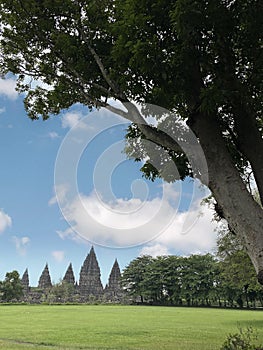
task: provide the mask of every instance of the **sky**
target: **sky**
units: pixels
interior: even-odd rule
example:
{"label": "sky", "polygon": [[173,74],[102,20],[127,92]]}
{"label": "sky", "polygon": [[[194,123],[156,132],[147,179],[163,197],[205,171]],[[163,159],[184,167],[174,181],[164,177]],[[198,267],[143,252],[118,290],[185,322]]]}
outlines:
{"label": "sky", "polygon": [[78,281],[81,265],[93,244],[101,270],[102,283],[106,284],[114,261],[117,257],[121,269],[125,268],[133,258],[145,254],[155,256],[173,254],[180,255],[213,252],[216,246],[216,223],[212,221],[213,213],[210,208],[200,204],[201,199],[208,195],[208,191],[196,181],[189,179],[171,184],[159,180],[152,182],[143,178],[140,170],[142,163],[128,159],[124,153],[124,139],[127,121],[103,109],[91,112],[83,106],[77,104],[46,121],[32,121],[27,117],[23,103],[23,97],[15,92],[15,80],[11,77],[0,81],[0,274],[0,280],[4,279],[6,272],[16,270],[21,274],[28,268],[31,286],[36,286],[44,265],[48,263],[52,282],[57,283],[63,277],[70,262],[72,262],[75,277]]}

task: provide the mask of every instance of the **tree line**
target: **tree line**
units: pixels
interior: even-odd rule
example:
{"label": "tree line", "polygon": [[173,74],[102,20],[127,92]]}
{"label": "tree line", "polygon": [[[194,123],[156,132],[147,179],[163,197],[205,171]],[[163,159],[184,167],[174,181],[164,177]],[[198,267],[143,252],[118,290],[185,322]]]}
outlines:
{"label": "tree line", "polygon": [[187,257],[177,256],[161,256],[154,258],[150,256],[141,256],[131,261],[129,265],[124,269],[121,282],[123,287],[129,295],[131,301],[141,303],[145,303],[157,305],[211,306],[226,307],[254,307],[263,306],[263,291],[262,286],[258,283],[256,274],[252,264],[246,252],[238,247],[231,250],[220,252],[216,255],[208,254],[203,255],[195,254]]}
{"label": "tree line", "polygon": [[[144,303],[157,305],[198,306],[243,307],[263,307],[263,291],[262,286],[258,283],[256,274],[252,264],[247,254],[244,250],[238,249],[236,251],[229,253],[224,252],[224,258],[209,254],[202,255],[196,254],[186,257],[172,255],[168,256],[160,256],[155,258],[147,255],[138,257],[131,261],[123,271],[121,279],[121,284],[126,295],[126,299],[131,303]],[[3,302],[18,301],[23,299],[23,288],[18,271],[7,272],[5,279],[0,282],[0,300]],[[69,293],[68,286],[58,282],[49,293],[55,296],[65,296]]]}

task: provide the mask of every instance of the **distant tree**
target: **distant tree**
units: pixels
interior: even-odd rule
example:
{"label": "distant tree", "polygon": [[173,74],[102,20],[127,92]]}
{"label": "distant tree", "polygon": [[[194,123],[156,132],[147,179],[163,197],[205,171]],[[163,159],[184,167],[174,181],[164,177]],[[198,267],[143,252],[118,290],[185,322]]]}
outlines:
{"label": "distant tree", "polygon": [[55,301],[58,302],[64,302],[68,301],[73,297],[74,293],[74,285],[65,281],[60,281],[52,286],[49,293],[49,300]]}
{"label": "distant tree", "polygon": [[[196,177],[210,189],[215,200],[217,210],[227,221],[232,231],[243,240],[260,281],[263,285],[263,211],[249,190],[251,179],[255,182],[261,202],[263,201],[262,74],[262,0],[215,1],[171,0],[92,0],[88,1],[60,0],[53,1],[19,0],[1,0],[0,11],[1,26],[0,31],[1,45],[0,68],[2,75],[11,72],[18,77],[18,90],[25,93],[25,106],[30,117],[35,120],[41,115],[45,119],[76,103],[80,103],[90,107],[105,107],[134,123],[129,129],[127,137],[132,148],[137,145],[136,152],[130,151],[129,155],[138,159],[148,159],[142,169],[147,177],[153,179],[159,176],[171,181],[188,176]],[[184,124],[192,130],[202,149],[207,165],[205,170],[191,143],[187,142]],[[173,111],[164,119],[162,113],[151,111],[146,104],[141,113],[132,101],[155,104]],[[34,86],[27,77],[41,81],[50,87]],[[119,109],[110,102],[110,98],[119,100],[123,105],[123,109]],[[149,115],[156,117],[155,127],[144,119]],[[144,147],[144,140],[150,141],[151,145],[148,149]],[[158,153],[160,160],[157,167],[155,161]]]}
{"label": "distant tree", "polygon": [[187,294],[187,286],[190,290],[190,294],[192,301],[192,303],[204,305],[210,305],[210,298],[213,293],[215,279],[217,274],[216,261],[214,257],[210,254],[201,255],[196,254],[192,255],[186,259],[186,267],[183,273],[182,277],[184,281],[184,290]]}
{"label": "distant tree", "polygon": [[140,257],[135,259],[124,269],[122,277],[122,283],[129,295],[133,297],[140,297],[141,301],[162,304],[182,304],[184,299],[188,305],[210,305],[210,299],[213,295],[214,283],[217,273],[217,263],[213,256],[207,254],[205,255],[193,255],[189,257],[165,256],[153,258],[146,256]]}
{"label": "distant tree", "polygon": [[162,265],[162,273],[161,275],[163,280],[164,288],[167,297],[167,301],[171,304],[182,304],[182,286],[183,282],[182,277],[182,271],[185,261],[185,257],[174,256],[172,255],[164,258]]}
{"label": "distant tree", "polygon": [[74,285],[65,281],[60,281],[60,282],[54,285],[51,290],[56,296],[58,298],[66,299],[71,297],[73,295],[74,291]]}
{"label": "distant tree", "polygon": [[263,297],[263,291],[262,286],[258,283],[256,274],[250,259],[241,241],[223,225],[217,242],[218,248],[217,255],[219,259],[218,267],[219,269],[219,281],[218,286],[221,296],[230,303],[231,307],[236,301],[241,308],[245,304],[248,308],[250,302],[255,303],[256,299],[261,301]]}
{"label": "distant tree", "polygon": [[1,297],[2,300],[8,302],[14,300],[19,300],[23,295],[23,287],[20,278],[19,274],[15,269],[14,271],[6,273],[5,280],[1,283],[0,287]]}
{"label": "distant tree", "polygon": [[152,264],[153,258],[149,256],[141,256],[131,261],[127,267],[123,271],[121,279],[121,285],[131,297],[135,298],[139,297],[142,304],[151,292],[149,289],[149,281],[146,279],[149,278],[149,266]]}
{"label": "distant tree", "polygon": [[[170,282],[169,277],[169,258],[171,257],[165,256],[158,256],[160,257],[153,258],[147,266],[144,276],[144,284],[146,291],[145,295],[150,302],[157,304],[163,304],[169,301],[170,297],[168,289],[168,283]],[[175,284],[172,288],[175,289]]]}

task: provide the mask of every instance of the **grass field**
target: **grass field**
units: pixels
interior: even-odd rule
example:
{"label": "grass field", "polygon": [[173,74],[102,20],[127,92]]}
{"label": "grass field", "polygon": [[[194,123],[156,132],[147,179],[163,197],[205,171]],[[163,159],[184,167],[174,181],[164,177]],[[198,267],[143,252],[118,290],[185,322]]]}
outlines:
{"label": "grass field", "polygon": [[250,325],[257,330],[259,341],[263,344],[263,311],[231,310],[190,308],[131,306],[81,305],[0,305],[0,348],[7,349],[43,349],[48,350],[69,349],[132,350],[196,350],[214,350],[219,349],[229,332],[236,332],[240,327],[245,328]]}

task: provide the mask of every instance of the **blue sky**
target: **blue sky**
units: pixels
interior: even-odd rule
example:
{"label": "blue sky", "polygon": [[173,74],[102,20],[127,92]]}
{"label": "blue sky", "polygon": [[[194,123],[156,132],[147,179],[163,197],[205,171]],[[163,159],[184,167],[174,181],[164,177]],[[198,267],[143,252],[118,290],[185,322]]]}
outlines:
{"label": "blue sky", "polygon": [[6,272],[16,269],[21,275],[28,267],[31,286],[36,286],[46,261],[49,265],[52,281],[56,282],[62,278],[70,261],[78,280],[80,268],[93,243],[102,273],[102,283],[106,283],[115,258],[119,261],[120,267],[124,268],[132,259],[141,254],[150,254],[154,256],[165,254],[187,254],[212,251],[215,246],[215,224],[211,223],[212,213],[207,207],[200,207],[199,202],[206,192],[197,183],[188,179],[183,183],[165,184],[160,180],[153,183],[144,179],[139,170],[142,164],[127,159],[123,153],[123,139],[127,125],[124,120],[103,110],[91,113],[82,106],[78,105],[45,122],[41,120],[32,122],[26,115],[23,104],[23,97],[18,95],[14,89],[15,84],[13,79],[0,80],[0,157],[1,161],[0,186],[0,280],[4,278]]}

